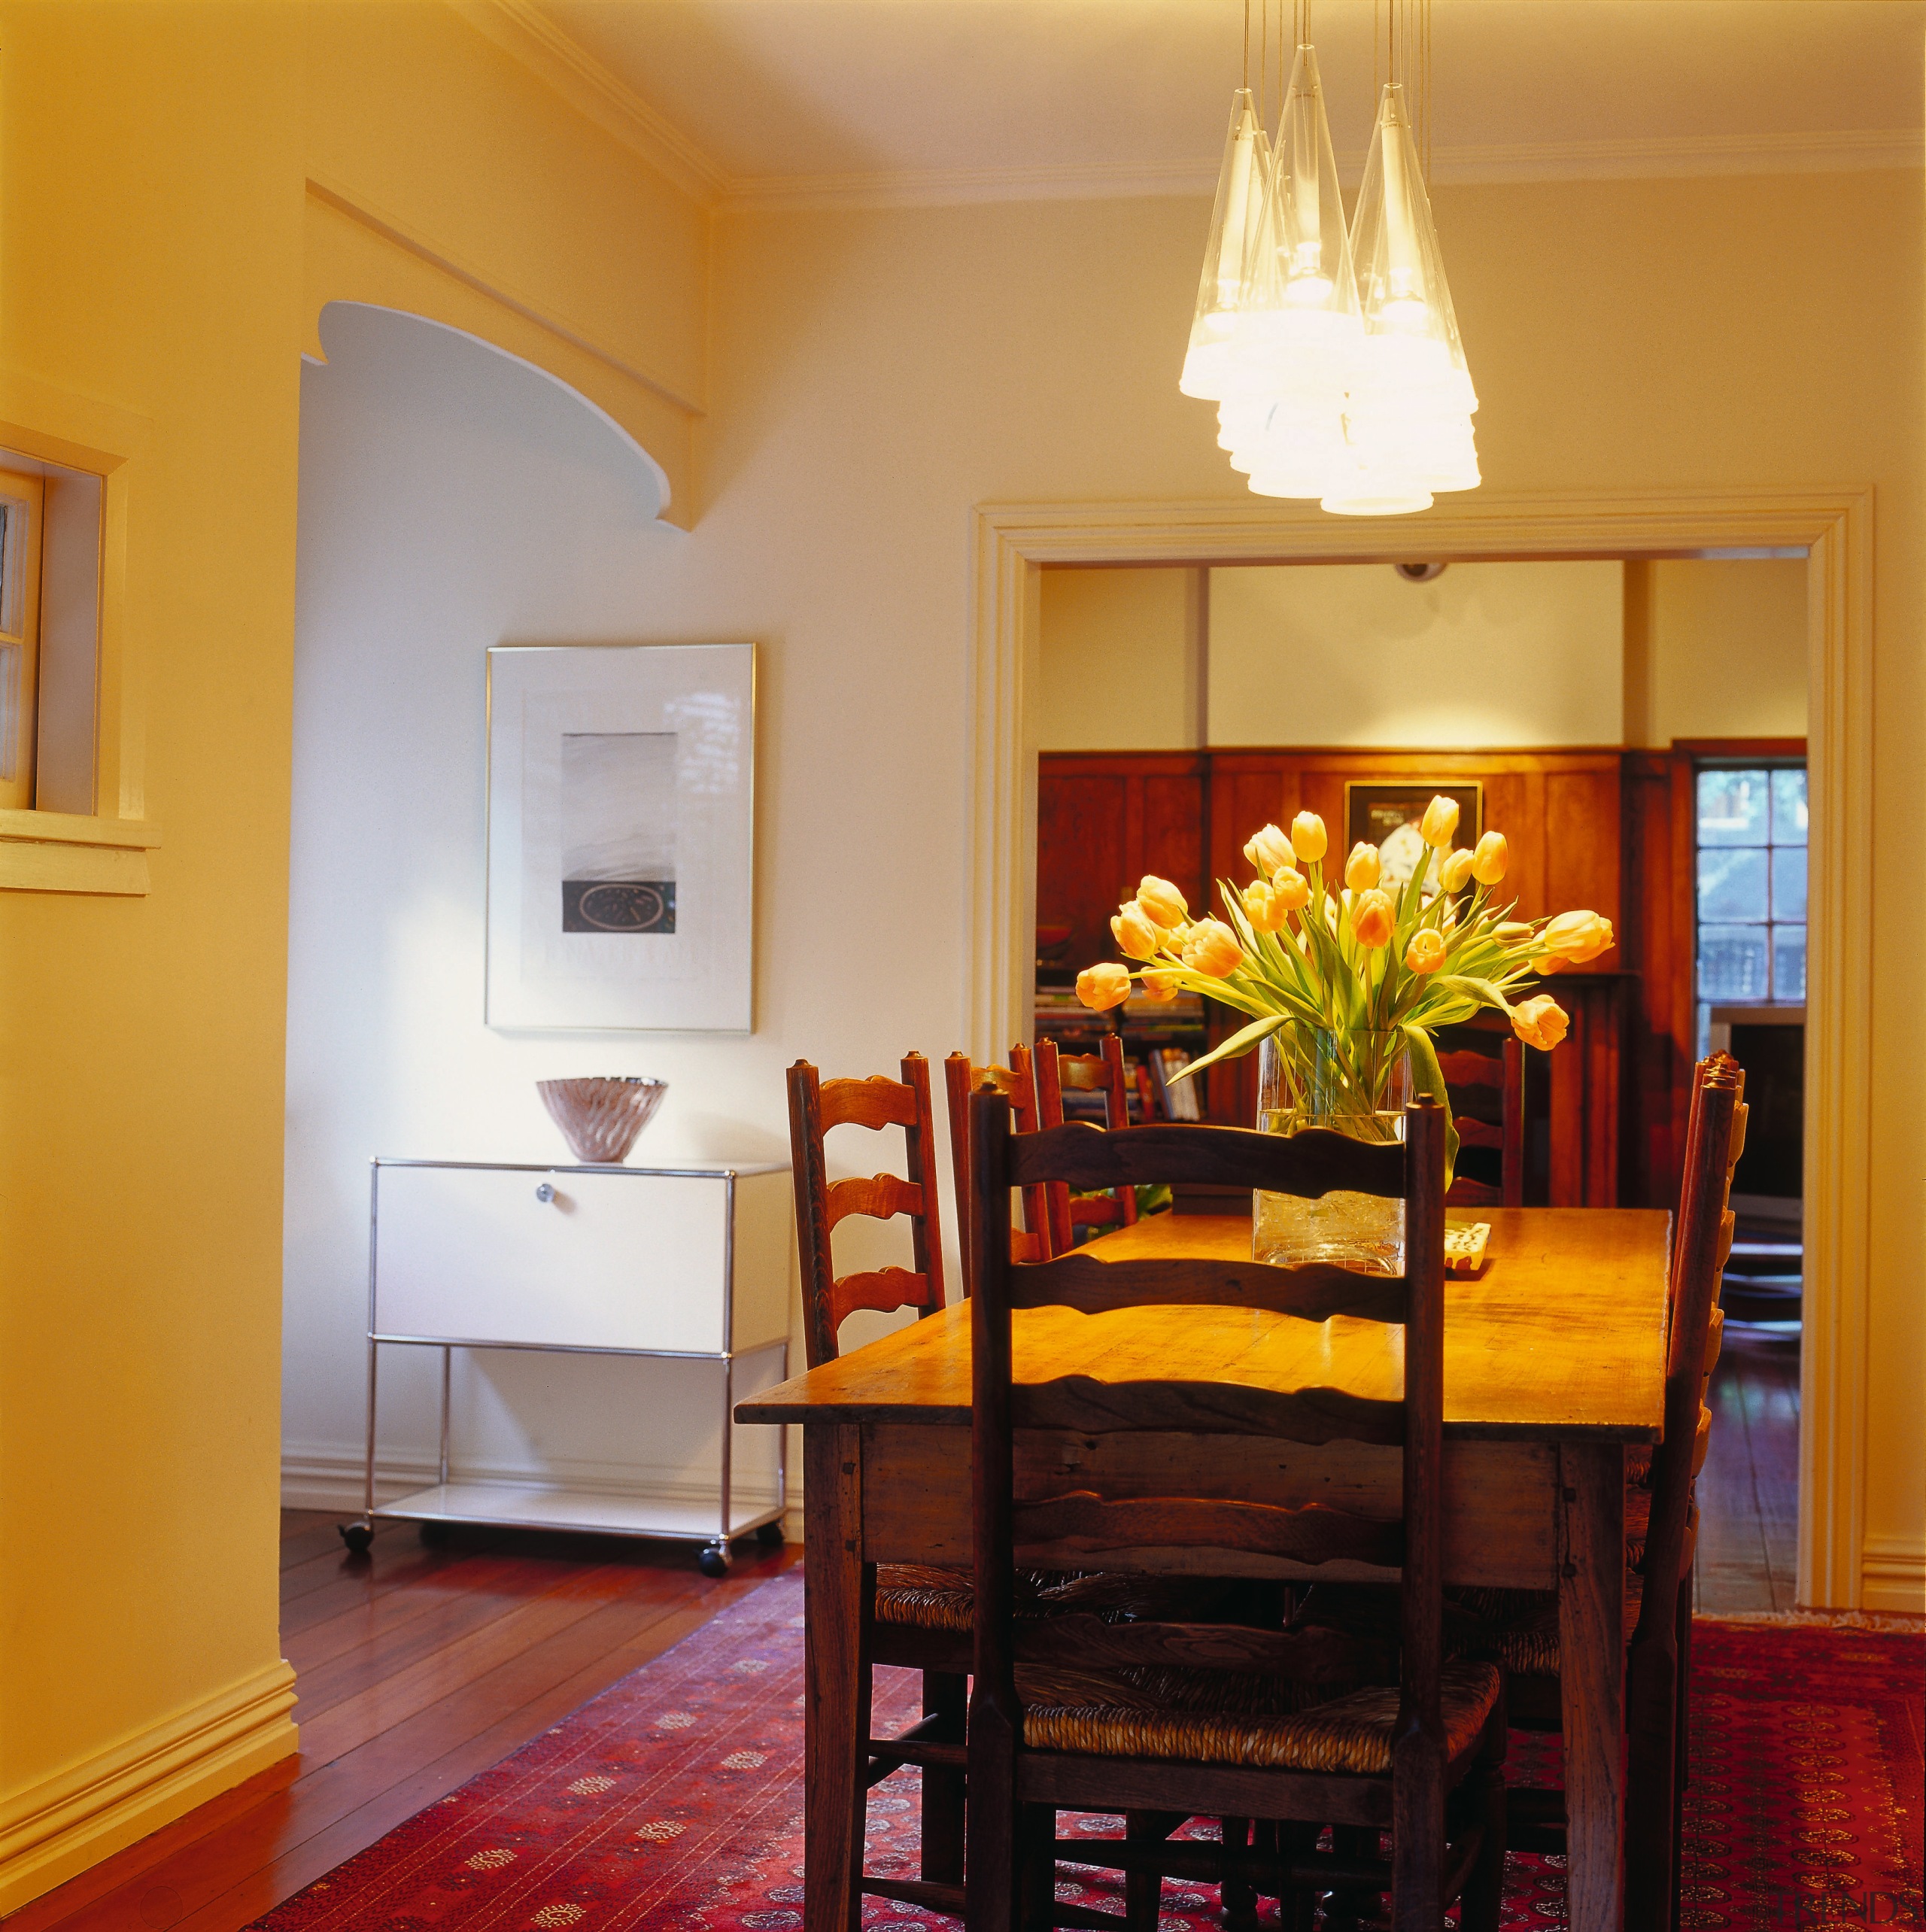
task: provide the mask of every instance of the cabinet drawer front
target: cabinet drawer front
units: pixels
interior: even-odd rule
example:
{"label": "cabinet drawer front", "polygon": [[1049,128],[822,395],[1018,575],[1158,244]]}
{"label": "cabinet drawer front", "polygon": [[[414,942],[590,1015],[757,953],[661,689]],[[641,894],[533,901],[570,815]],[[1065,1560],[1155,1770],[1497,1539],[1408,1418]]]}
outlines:
{"label": "cabinet drawer front", "polygon": [[[723,1347],[728,1185],[721,1177],[576,1174],[386,1165],[376,1171],[375,1325],[381,1332],[538,1344],[714,1353]],[[544,1183],[554,1189],[551,1201],[537,1198]]]}

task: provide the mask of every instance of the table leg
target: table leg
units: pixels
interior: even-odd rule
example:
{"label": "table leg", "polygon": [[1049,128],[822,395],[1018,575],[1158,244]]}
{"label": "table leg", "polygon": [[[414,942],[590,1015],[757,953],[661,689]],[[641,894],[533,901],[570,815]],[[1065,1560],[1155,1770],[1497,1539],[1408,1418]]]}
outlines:
{"label": "table leg", "polygon": [[1624,1452],[1617,1444],[1562,1444],[1560,1454],[1563,1551],[1559,1608],[1564,1777],[1568,1821],[1568,1920],[1570,1932],[1621,1932],[1623,1909],[1624,1591]]}
{"label": "table leg", "polygon": [[861,1442],[859,1427],[825,1423],[805,1428],[805,1932],[852,1932],[861,1903],[856,1882],[863,1848],[854,1828],[860,1780],[858,1722],[861,1710]]}

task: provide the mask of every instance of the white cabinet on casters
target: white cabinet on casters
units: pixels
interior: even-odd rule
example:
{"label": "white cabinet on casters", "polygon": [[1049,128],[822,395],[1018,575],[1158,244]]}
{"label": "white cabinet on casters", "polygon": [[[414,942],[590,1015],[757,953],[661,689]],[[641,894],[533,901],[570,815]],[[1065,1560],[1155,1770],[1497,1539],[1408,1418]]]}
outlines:
{"label": "white cabinet on casters", "polygon": [[[340,1531],[351,1551],[367,1550],[378,1516],[436,1525],[460,1523],[570,1530],[700,1542],[704,1572],[725,1573],[733,1539],[749,1535],[779,1542],[786,1496],[783,1432],[777,1432],[768,1469],[737,1481],[732,1411],[737,1398],[786,1377],[793,1216],[788,1167],[770,1162],[670,1168],[491,1164],[377,1158],[372,1164],[364,1512]],[[711,1366],[721,1424],[720,1470],[714,1501],[529,1482],[451,1479],[449,1465],[449,1399],[451,1358],[457,1348],[672,1358]],[[376,1396],[381,1348],[398,1345],[442,1350],[437,1482],[376,1507]]]}

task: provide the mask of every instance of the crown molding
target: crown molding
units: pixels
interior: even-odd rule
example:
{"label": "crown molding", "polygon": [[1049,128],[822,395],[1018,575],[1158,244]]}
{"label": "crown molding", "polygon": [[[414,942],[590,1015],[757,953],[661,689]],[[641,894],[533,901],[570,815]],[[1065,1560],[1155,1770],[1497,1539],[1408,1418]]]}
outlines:
{"label": "crown molding", "polygon": [[[1013,201],[1208,196],[1214,190],[1218,163],[1214,156],[1148,163],[1129,162],[791,174],[736,178],[541,11],[536,0],[451,0],[462,17],[584,114],[706,208],[723,213],[924,207]],[[1918,169],[1926,163],[1926,136],[1918,129],[1471,144],[1435,150],[1430,172],[1435,181],[1448,184]],[[1341,175],[1353,185],[1362,175],[1362,150],[1339,156]]]}
{"label": "crown molding", "polygon": [[[1469,145],[1435,150],[1431,177],[1439,184],[1466,184],[1918,169],[1926,160],[1926,137],[1918,130],[1893,129],[1806,134],[1724,135]],[[719,211],[733,213],[925,206],[1021,200],[1209,195],[1214,190],[1218,163],[1214,158],[1158,163],[1077,163],[1025,167],[888,171],[737,178],[721,193]],[[1341,175],[1353,186],[1362,175],[1365,154],[1358,150],[1339,156]]]}
{"label": "crown molding", "polygon": [[457,11],[472,26],[530,70],[571,105],[706,208],[716,205],[732,186],[728,174],[703,150],[542,12],[533,0],[451,0]]}
{"label": "crown molding", "polygon": [[[1432,174],[1440,181],[1465,183],[1598,178],[1660,178],[1724,175],[1862,172],[1920,168],[1926,161],[1926,135],[1918,129],[1864,129],[1810,133],[1751,134],[1478,145],[1435,150]],[[1361,172],[1360,156],[1354,158],[1353,173]]]}

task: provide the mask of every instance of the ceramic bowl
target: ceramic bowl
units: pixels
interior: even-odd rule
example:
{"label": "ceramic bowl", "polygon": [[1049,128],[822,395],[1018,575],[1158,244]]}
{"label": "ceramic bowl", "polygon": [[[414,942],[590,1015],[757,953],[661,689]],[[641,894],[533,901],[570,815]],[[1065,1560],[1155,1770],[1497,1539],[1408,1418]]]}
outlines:
{"label": "ceramic bowl", "polygon": [[579,1162],[612,1165],[622,1162],[667,1094],[667,1083],[643,1077],[609,1077],[550,1080],[536,1083],[541,1098]]}

